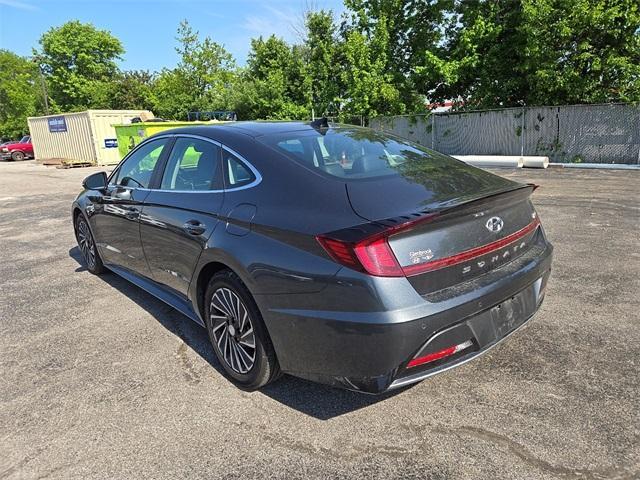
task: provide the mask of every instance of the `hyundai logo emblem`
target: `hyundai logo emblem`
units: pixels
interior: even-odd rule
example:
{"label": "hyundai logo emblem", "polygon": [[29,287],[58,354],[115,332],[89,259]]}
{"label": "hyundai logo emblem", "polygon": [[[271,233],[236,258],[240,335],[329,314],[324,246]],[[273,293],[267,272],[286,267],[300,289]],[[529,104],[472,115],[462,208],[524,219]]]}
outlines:
{"label": "hyundai logo emblem", "polygon": [[499,217],[495,216],[497,217],[492,217],[488,219],[485,225],[487,229],[491,232],[496,233],[500,232],[503,228],[504,224],[503,220]]}

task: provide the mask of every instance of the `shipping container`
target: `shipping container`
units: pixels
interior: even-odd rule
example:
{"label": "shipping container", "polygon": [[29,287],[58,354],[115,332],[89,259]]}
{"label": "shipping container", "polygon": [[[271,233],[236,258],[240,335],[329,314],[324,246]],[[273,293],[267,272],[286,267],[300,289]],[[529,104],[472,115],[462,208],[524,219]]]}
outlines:
{"label": "shipping container", "polygon": [[121,158],[119,153],[117,138],[113,124],[130,124],[132,118],[137,117],[149,118],[154,116],[151,112],[142,110],[87,110],[87,111],[28,118],[28,123],[36,159],[41,160],[59,159],[74,162],[102,165],[117,164]]}

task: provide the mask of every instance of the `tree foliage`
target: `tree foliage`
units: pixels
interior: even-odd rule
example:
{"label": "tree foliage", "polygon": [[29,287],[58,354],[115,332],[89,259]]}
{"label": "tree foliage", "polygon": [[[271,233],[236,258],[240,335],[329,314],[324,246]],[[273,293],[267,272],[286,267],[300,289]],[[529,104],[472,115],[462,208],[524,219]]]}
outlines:
{"label": "tree foliage", "polygon": [[356,30],[349,31],[343,47],[346,61],[350,68],[343,70],[342,77],[346,88],[344,109],[351,114],[373,116],[390,112],[397,113],[403,113],[404,107],[400,100],[399,92],[393,81],[393,75],[386,70],[389,38],[385,18],[381,17],[368,38],[366,34]]}
{"label": "tree foliage", "polygon": [[241,73],[239,94],[236,98],[239,114],[243,117],[249,114],[252,118],[271,119],[292,119],[306,117],[309,104],[304,87],[304,74],[303,63],[300,57],[299,47],[292,47],[283,40],[273,35],[265,40],[261,37],[252,41],[246,69]]}
{"label": "tree foliage", "polygon": [[42,96],[38,68],[36,64],[9,51],[0,49],[0,72],[4,72],[0,77],[0,139],[16,139],[26,132],[27,117],[39,114],[42,110]]}
{"label": "tree foliage", "polygon": [[466,108],[491,108],[503,106],[575,104],[601,102],[640,101],[640,6],[635,0],[510,0],[496,1],[462,0],[456,5],[445,48],[440,52],[425,52],[423,62],[415,68],[420,82],[433,88],[431,96],[436,99],[454,98],[460,100]]}
{"label": "tree foliage", "polygon": [[355,29],[370,37],[376,29],[380,29],[382,24],[388,38],[385,45],[386,61],[383,69],[399,92],[399,100],[395,109],[385,113],[400,113],[404,110],[411,112],[424,111],[424,98],[431,92],[431,84],[416,82],[415,69],[421,65],[426,53],[440,54],[447,14],[452,10],[453,0],[344,0],[349,10],[348,21],[343,22],[343,33]]}
{"label": "tree foliage", "polygon": [[49,93],[55,107],[61,111],[75,111],[91,108],[108,108],[110,101],[110,93],[114,76],[118,71],[117,63],[124,51],[121,42],[107,31],[97,29],[91,24],[84,24],[78,21],[70,21],[59,27],[50,29],[40,39],[40,50],[34,50],[34,54],[47,78]]}
{"label": "tree foliage", "polygon": [[154,109],[154,93],[156,78],[154,73],[144,70],[134,70],[121,72],[114,78],[111,90],[110,107],[113,109],[128,109],[133,110],[137,109],[150,110]]}
{"label": "tree foliage", "polygon": [[526,74],[528,90],[525,99],[528,104],[544,103],[556,105],[566,104],[640,101],[640,3],[634,0],[523,0],[523,21],[521,32],[526,40],[521,70]]}
{"label": "tree foliage", "polygon": [[322,10],[307,12],[301,41],[293,45],[274,35],[252,39],[247,64],[239,68],[226,48],[209,36],[202,38],[185,20],[179,24],[176,40],[179,63],[156,72],[119,70],[118,65],[125,48],[111,33],[78,21],[70,21],[43,34],[31,60],[0,50],[0,136],[16,136],[26,130],[25,117],[43,113],[42,72],[52,111],[75,111],[91,108],[152,109],[157,116],[183,120],[189,111],[235,110],[241,119],[302,119],[325,114],[341,117],[425,112],[426,103],[454,99],[460,108],[492,108],[505,106],[610,102],[640,102],[640,4],[635,0],[344,0],[346,10],[338,22],[332,11]]}
{"label": "tree foliage", "polygon": [[154,111],[164,117],[178,119],[186,119],[188,111],[205,110],[217,110],[224,109],[228,103],[229,93],[235,78],[235,61],[222,45],[217,43],[208,36],[201,40],[197,31],[194,31],[187,21],[183,20],[179,25],[177,38],[178,44],[176,50],[180,56],[180,61],[174,69],[165,69],[160,72],[155,83]]}
{"label": "tree foliage", "polygon": [[332,113],[339,109],[339,100],[341,92],[340,43],[340,39],[337,34],[337,28],[331,11],[320,10],[320,11],[308,13],[306,19],[307,36],[305,41],[306,53],[306,66],[305,70],[311,103],[314,112],[319,115]]}

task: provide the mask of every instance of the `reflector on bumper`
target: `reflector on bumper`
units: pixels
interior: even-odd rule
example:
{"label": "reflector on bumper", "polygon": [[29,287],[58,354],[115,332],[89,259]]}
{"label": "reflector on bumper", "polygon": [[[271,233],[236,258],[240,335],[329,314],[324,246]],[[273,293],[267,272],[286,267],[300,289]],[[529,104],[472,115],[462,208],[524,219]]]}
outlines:
{"label": "reflector on bumper", "polygon": [[473,344],[472,340],[468,340],[464,342],[441,350],[436,352],[431,353],[427,355],[413,359],[408,363],[407,368],[409,368],[421,365],[454,355],[455,354],[472,346]]}

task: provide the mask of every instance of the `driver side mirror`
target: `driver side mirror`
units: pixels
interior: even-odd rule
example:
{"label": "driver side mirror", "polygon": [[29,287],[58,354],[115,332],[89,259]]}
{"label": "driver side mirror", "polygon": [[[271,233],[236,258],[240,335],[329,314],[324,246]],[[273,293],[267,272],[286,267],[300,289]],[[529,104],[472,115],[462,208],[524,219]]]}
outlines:
{"label": "driver side mirror", "polygon": [[96,190],[103,190],[107,188],[107,174],[104,172],[98,172],[93,174],[92,174],[87,177],[83,180],[82,184],[85,189]]}

